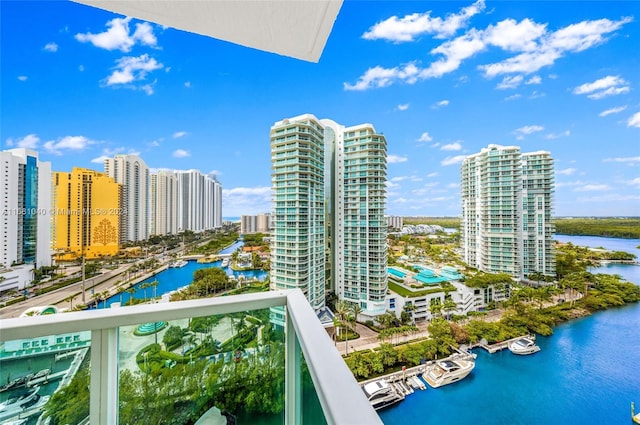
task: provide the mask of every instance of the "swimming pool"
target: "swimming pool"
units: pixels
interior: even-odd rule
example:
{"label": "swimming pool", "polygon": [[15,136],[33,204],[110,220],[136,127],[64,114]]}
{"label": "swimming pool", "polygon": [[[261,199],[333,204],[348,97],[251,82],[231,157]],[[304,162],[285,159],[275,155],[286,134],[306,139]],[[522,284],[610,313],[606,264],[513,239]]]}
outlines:
{"label": "swimming pool", "polygon": [[388,273],[396,277],[403,279],[406,275],[406,273],[400,271],[394,268],[390,268],[389,266],[388,271]]}

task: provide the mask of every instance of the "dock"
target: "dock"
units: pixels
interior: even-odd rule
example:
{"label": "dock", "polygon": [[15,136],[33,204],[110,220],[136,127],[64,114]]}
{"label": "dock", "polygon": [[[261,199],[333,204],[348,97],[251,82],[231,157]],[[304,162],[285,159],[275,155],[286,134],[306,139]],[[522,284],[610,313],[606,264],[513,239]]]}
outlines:
{"label": "dock", "polygon": [[492,344],[488,344],[484,339],[480,342],[472,345],[468,348],[480,348],[484,349],[491,354],[493,354],[506,348],[507,348],[510,343],[517,340],[521,338],[529,338],[535,340],[535,335],[526,335],[524,336],[520,336],[504,341]]}

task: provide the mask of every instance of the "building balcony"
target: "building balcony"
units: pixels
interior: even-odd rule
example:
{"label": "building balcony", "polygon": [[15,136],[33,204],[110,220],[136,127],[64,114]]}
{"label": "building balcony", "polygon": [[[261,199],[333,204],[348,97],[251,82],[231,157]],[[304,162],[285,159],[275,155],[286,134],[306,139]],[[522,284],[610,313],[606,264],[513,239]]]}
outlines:
{"label": "building balcony", "polygon": [[[382,424],[300,290],[291,290],[166,303],[151,304],[3,320],[0,324],[0,359],[5,367],[19,368],[20,361],[34,370],[49,370],[49,381],[60,380],[59,387],[33,382],[40,399],[28,408],[33,417],[56,412],[55,406],[75,405],[76,419],[69,422],[108,425],[123,423],[157,423],[158,417],[173,423],[193,423],[204,414],[221,415],[216,406],[250,423],[251,411],[275,411],[276,422],[288,424],[320,423],[337,424]],[[284,328],[269,323],[269,311],[284,311]],[[252,395],[229,401],[225,396],[243,391]],[[36,365],[45,354],[51,357],[42,368]],[[268,394],[251,392],[253,387],[269,388]],[[15,420],[10,414],[3,411],[1,421]],[[187,329],[171,342],[171,338],[180,328]],[[250,335],[252,343],[243,343],[245,335]],[[18,370],[10,376],[17,378],[21,376]]]}

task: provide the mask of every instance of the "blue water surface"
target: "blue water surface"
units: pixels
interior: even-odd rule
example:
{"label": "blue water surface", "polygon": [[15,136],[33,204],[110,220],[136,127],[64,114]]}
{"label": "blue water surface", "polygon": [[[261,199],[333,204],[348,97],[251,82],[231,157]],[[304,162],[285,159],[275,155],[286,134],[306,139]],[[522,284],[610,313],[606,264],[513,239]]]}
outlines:
{"label": "blue water surface", "polygon": [[640,304],[636,304],[597,313],[589,317],[566,323],[555,328],[554,336],[537,338],[542,351],[532,356],[516,356],[505,350],[492,355],[483,350],[477,350],[476,367],[470,376],[458,383],[439,388],[416,392],[397,405],[379,413],[385,424],[623,424],[630,423],[630,403],[634,400],[640,406],[640,350],[638,346],[640,327]]}
{"label": "blue water surface", "polygon": [[[195,261],[188,261],[188,264],[183,267],[177,268],[169,268],[135,285],[136,292],[132,295],[127,292],[120,294],[113,295],[105,301],[99,303],[98,308],[110,307],[113,303],[120,302],[125,303],[132,297],[138,299],[150,298],[154,296],[159,296],[189,285],[193,280],[193,275],[196,270],[204,268],[216,267],[221,268],[221,261],[217,261],[212,263],[198,263]],[[248,280],[252,280],[254,277],[261,281],[266,279],[268,272],[261,270],[234,271],[229,266],[222,268],[229,276],[237,277],[242,275]],[[243,241],[239,241],[219,252],[222,254],[227,254],[231,253],[243,245]],[[139,288],[144,283],[152,282],[158,280],[158,285],[155,289],[151,288]]]}

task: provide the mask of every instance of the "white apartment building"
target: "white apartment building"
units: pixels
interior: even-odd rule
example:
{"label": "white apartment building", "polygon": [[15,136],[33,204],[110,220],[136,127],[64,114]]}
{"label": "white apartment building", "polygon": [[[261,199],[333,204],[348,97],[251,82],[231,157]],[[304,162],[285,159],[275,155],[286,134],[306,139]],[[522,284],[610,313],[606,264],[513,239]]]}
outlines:
{"label": "white apartment building", "polygon": [[37,152],[29,149],[18,148],[0,152],[0,201],[2,205],[2,214],[0,218],[2,225],[2,231],[0,235],[0,264],[8,267],[14,264],[31,264],[38,267],[51,265],[51,235],[50,231],[51,211],[51,163],[39,161]]}
{"label": "white apartment building", "polygon": [[148,239],[149,235],[150,209],[150,176],[149,169],[146,164],[139,156],[131,154],[118,154],[111,158],[105,159],[104,164],[105,173],[123,186],[121,205],[122,211],[120,231],[120,241],[139,241]]}
{"label": "white apartment building", "polygon": [[264,233],[269,233],[271,228],[271,213],[264,213],[266,214],[250,215],[241,215],[241,234]]}
{"label": "white apartment building", "polygon": [[386,216],[387,224],[388,227],[397,230],[399,230],[403,228],[403,217],[401,216]]}
{"label": "white apartment building", "polygon": [[178,232],[186,230],[190,230],[196,232],[222,227],[222,188],[220,182],[214,177],[202,174],[199,170],[175,170],[177,181],[177,220]]}
{"label": "white apartment building", "polygon": [[386,200],[386,139],[369,124],[347,127],[326,119],[320,120],[310,114],[300,116],[276,122],[271,129],[272,177],[274,192],[274,204],[271,259],[271,284],[274,289],[300,287],[316,311],[324,306],[325,287],[331,287],[341,299],[359,304],[365,316],[374,316],[384,313],[387,286],[386,255],[387,224],[384,215]]}
{"label": "white apartment building", "polygon": [[150,190],[151,208],[150,235],[161,235],[176,234],[178,230],[178,180],[175,172],[168,170],[160,170],[156,173],[151,174],[151,186]]}
{"label": "white apartment building", "polygon": [[529,154],[522,154],[519,147],[511,146],[490,145],[479,153],[466,157],[461,166],[461,197],[462,207],[461,238],[464,262],[488,273],[507,273],[520,281],[532,272],[540,272],[550,276],[555,276],[555,254],[553,250],[554,225],[552,220],[553,162],[548,152],[537,152]]}

